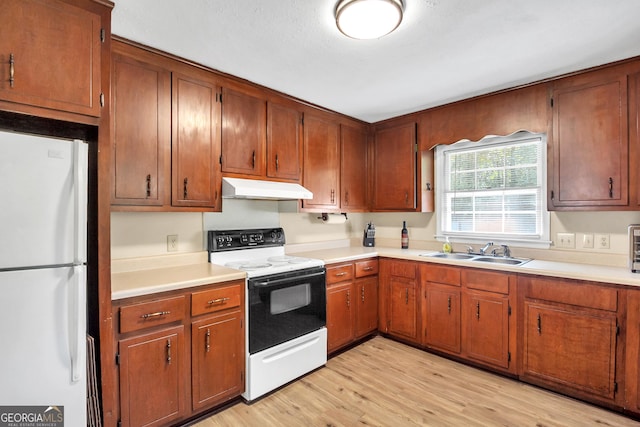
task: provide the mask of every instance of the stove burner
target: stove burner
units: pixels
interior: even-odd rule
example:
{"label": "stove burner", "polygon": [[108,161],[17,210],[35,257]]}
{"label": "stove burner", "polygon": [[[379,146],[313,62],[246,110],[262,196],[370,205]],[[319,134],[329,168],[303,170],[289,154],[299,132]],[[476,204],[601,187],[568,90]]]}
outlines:
{"label": "stove burner", "polygon": [[227,263],[226,266],[231,268],[238,269],[245,271],[250,271],[257,270],[270,267],[273,265],[266,262],[233,262],[231,263]]}

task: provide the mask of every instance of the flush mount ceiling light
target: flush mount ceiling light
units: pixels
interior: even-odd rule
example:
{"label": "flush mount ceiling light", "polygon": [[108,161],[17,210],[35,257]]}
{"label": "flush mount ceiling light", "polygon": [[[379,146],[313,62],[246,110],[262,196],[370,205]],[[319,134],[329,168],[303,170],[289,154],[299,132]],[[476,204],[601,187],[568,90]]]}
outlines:
{"label": "flush mount ceiling light", "polygon": [[402,20],[403,14],[403,5],[402,0],[340,0],[337,5],[335,12],[337,27],[344,34],[349,37],[357,39],[372,39],[379,38],[391,32],[396,29]]}

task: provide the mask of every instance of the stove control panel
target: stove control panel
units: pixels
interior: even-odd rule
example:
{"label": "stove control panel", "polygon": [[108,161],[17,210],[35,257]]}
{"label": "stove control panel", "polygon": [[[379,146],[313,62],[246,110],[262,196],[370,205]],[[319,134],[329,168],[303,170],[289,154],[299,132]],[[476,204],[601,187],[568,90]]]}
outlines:
{"label": "stove control panel", "polygon": [[272,228],[268,229],[227,230],[208,230],[208,252],[217,252],[231,250],[238,250],[258,247],[283,246],[285,243],[284,229],[280,228]]}

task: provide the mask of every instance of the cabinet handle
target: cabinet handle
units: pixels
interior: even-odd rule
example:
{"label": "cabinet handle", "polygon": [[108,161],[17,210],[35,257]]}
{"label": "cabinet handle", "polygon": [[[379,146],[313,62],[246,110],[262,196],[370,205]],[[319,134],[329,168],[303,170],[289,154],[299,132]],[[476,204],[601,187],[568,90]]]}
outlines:
{"label": "cabinet handle", "polygon": [[349,203],[349,194],[347,190],[345,193],[345,205],[348,205]]}
{"label": "cabinet handle", "polygon": [[171,364],[172,357],[171,356],[171,339],[167,339],[166,350],[166,359],[168,364]]}
{"label": "cabinet handle", "polygon": [[346,294],[347,298],[346,300],[347,304],[347,307],[350,307],[350,290],[347,290],[347,296]]}
{"label": "cabinet handle", "polygon": [[331,202],[332,204],[335,203],[335,191],[333,188],[331,191]]}
{"label": "cabinet handle", "polygon": [[612,198],[613,198],[613,178],[611,177],[609,177],[609,197]]}
{"label": "cabinet handle", "polygon": [[11,52],[9,61],[10,67],[10,79],[9,77],[10,87],[13,88],[14,87],[14,83],[15,65],[14,54],[12,53]]}
{"label": "cabinet handle", "polygon": [[405,304],[408,305],[408,288],[405,288]]}
{"label": "cabinet handle", "polygon": [[209,305],[219,304],[224,303],[231,299],[228,297],[224,297],[222,298],[221,298],[210,300],[206,303]]}
{"label": "cabinet handle", "polygon": [[188,198],[188,179],[189,178],[185,177],[183,183],[183,198],[186,199]]}
{"label": "cabinet handle", "polygon": [[366,266],[362,269],[365,271],[369,271],[373,270],[373,267],[371,266]]}
{"label": "cabinet handle", "polygon": [[255,150],[253,150],[252,155],[252,169],[255,169],[255,163],[256,159]]}
{"label": "cabinet handle", "polygon": [[151,176],[149,173],[146,177],[146,197],[150,197],[151,195]]}
{"label": "cabinet handle", "polygon": [[479,321],[480,318],[480,304],[481,303],[477,302],[476,307],[476,316]]}
{"label": "cabinet handle", "polygon": [[365,302],[365,290],[364,286],[361,286],[361,298],[362,302]]}
{"label": "cabinet handle", "polygon": [[448,302],[447,307],[449,315],[451,312],[451,298],[449,295],[448,300]]}
{"label": "cabinet handle", "polygon": [[540,336],[541,334],[541,316],[539,313],[537,316],[537,331]]}
{"label": "cabinet handle", "polygon": [[161,311],[157,312],[144,314],[140,316],[141,318],[146,319],[154,317],[164,316],[170,314],[170,311]]}
{"label": "cabinet handle", "polygon": [[335,273],[336,278],[337,277],[341,277],[347,275],[347,273],[345,272],[338,272],[340,273]]}
{"label": "cabinet handle", "polygon": [[275,166],[277,172],[279,169],[279,158],[277,154],[276,153],[275,160]]}
{"label": "cabinet handle", "polygon": [[408,195],[408,191],[405,191],[405,204],[408,205],[409,201]]}
{"label": "cabinet handle", "polygon": [[207,353],[210,352],[210,337],[211,333],[209,327],[206,332],[205,339],[205,349]]}

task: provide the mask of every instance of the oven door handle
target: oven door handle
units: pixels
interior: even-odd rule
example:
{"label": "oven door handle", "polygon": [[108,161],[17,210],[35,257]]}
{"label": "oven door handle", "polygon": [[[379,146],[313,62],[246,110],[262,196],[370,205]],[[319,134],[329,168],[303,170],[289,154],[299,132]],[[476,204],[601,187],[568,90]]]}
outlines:
{"label": "oven door handle", "polygon": [[299,281],[313,278],[326,275],[324,271],[320,272],[289,277],[267,281],[259,281],[249,280],[249,287],[257,287],[264,288],[282,285],[280,284],[295,281]]}

